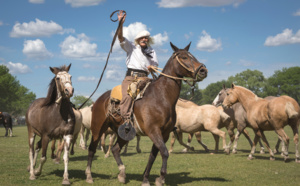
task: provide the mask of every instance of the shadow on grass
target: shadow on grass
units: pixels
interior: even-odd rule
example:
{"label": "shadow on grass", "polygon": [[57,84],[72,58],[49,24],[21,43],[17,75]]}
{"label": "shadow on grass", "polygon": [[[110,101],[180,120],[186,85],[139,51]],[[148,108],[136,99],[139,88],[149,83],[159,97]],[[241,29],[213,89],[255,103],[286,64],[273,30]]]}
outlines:
{"label": "shadow on grass", "polygon": [[[69,161],[87,161],[88,159],[88,155],[76,156],[70,155],[69,157]],[[98,159],[98,157],[96,154],[93,159],[93,161]]]}
{"label": "shadow on grass", "polygon": [[[179,173],[175,173],[167,174],[166,179],[166,184],[169,185],[173,185],[188,184],[193,182],[204,181],[223,182],[230,182],[230,180],[227,180],[223,178],[217,177],[197,177],[197,178],[189,176],[190,172],[177,172]],[[131,180],[134,180],[142,183],[143,179],[143,176],[140,174],[126,174],[126,183],[130,183]],[[155,181],[156,178],[160,176],[157,175],[150,175],[149,180],[151,183],[151,185],[153,185]]]}
{"label": "shadow on grass", "polygon": [[[85,170],[68,170],[68,172],[70,176],[69,178],[76,178],[78,180],[84,180],[86,179]],[[110,175],[100,174],[99,174],[92,172],[92,174],[93,178],[108,179],[112,178],[111,177]],[[64,170],[55,170],[49,173],[49,175],[52,175],[53,174],[57,176],[57,177],[61,177],[63,179]]]}

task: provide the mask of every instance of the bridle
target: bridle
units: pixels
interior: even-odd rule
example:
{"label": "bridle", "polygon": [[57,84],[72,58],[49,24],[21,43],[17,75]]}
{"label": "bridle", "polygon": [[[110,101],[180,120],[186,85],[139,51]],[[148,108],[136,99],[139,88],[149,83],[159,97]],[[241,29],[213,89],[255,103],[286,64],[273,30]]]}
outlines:
{"label": "bridle", "polygon": [[[179,80],[181,80],[187,83],[191,88],[192,92],[192,96],[190,99],[190,100],[192,99],[194,95],[194,91],[196,82],[204,80],[200,78],[199,79],[198,73],[202,67],[206,68],[207,67],[203,64],[202,64],[196,69],[195,69],[193,61],[197,61],[198,62],[194,56],[191,53],[187,52],[189,57],[189,62],[191,63],[192,69],[188,67],[185,63],[180,60],[178,56],[181,53],[179,52],[174,52],[172,56],[173,56],[173,59],[176,58],[176,61],[185,69],[193,74],[193,78],[191,79],[175,77],[175,76],[168,75],[157,70],[158,69],[162,70],[163,69],[154,66],[150,66],[155,72],[172,79]],[[156,76],[153,74],[151,75],[155,78]]]}

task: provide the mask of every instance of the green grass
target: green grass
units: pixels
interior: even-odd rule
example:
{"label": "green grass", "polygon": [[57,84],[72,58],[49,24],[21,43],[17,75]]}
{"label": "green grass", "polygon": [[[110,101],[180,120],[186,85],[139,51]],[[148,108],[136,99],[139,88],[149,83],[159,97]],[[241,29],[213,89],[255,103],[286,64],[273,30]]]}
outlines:
{"label": "green grass", "polygon": [[[169,156],[168,165],[168,173],[166,177],[166,185],[253,185],[299,185],[300,181],[299,170],[300,165],[294,162],[295,152],[292,133],[289,127],[286,127],[286,131],[291,139],[289,151],[290,157],[290,162],[284,163],[283,159],[279,154],[275,155],[276,161],[270,161],[268,152],[265,154],[254,154],[255,159],[250,161],[247,157],[250,151],[250,147],[244,136],[241,136],[239,141],[237,154],[226,155],[221,151],[217,154],[206,153],[194,138],[191,146],[195,146],[195,152],[181,153],[182,148],[177,141],[175,144],[173,153]],[[63,161],[59,164],[54,164],[50,157],[50,143],[48,147],[48,158],[43,168],[42,175],[35,180],[29,180],[29,174],[26,169],[29,164],[28,153],[27,130],[26,126],[13,127],[13,137],[4,137],[4,129],[0,128],[0,186],[15,185],[61,185],[64,168]],[[142,179],[142,175],[146,166],[152,144],[148,137],[141,137],[141,147],[142,153],[137,154],[135,148],[136,142],[135,138],[130,144],[126,155],[122,155],[122,159],[126,167],[127,178],[126,179],[126,185],[141,185]],[[94,159],[92,169],[92,175],[94,179],[94,185],[124,185],[119,183],[117,179],[118,169],[117,165],[113,157],[104,158],[104,153],[98,150]],[[87,161],[87,151],[81,149],[77,146],[75,149],[75,155],[70,156],[69,169],[69,177],[72,185],[88,185],[85,181],[85,172]],[[159,176],[161,165],[161,156],[159,154],[153,166],[150,177],[151,185],[154,185],[155,178]],[[210,149],[214,149],[214,140],[211,134],[207,132],[203,132],[202,137],[203,141]],[[277,138],[275,132],[265,132],[266,135],[273,150]],[[248,129],[253,139],[254,134]],[[171,147],[168,141],[167,148]],[[219,145],[222,146],[221,140]],[[185,134],[185,141],[187,137]]]}

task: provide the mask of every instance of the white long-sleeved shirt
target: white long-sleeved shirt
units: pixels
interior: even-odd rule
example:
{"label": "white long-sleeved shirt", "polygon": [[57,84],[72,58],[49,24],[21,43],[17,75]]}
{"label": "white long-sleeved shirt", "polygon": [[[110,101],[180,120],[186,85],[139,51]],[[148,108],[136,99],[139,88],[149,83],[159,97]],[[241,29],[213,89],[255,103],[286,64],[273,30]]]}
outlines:
{"label": "white long-sleeved shirt", "polygon": [[134,69],[147,71],[148,73],[148,69],[147,68],[149,65],[158,66],[158,62],[157,58],[156,53],[149,45],[148,47],[151,51],[152,49],[152,58],[149,57],[143,54],[141,50],[141,46],[140,45],[136,45],[133,43],[129,41],[124,37],[124,41],[120,43],[121,48],[127,53],[126,64],[128,69],[129,68]]}

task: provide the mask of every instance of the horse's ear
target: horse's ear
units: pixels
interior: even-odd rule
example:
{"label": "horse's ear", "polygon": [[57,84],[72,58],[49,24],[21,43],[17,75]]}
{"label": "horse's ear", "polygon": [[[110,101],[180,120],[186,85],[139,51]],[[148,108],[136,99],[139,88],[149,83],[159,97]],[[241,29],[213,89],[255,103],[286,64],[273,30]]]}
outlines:
{"label": "horse's ear", "polygon": [[223,89],[226,89],[225,84],[223,84]]}
{"label": "horse's ear", "polygon": [[173,42],[170,42],[171,47],[173,50],[175,52],[179,50],[176,46],[171,43]]}
{"label": "horse's ear", "polygon": [[189,47],[190,49],[191,41],[184,49],[184,50],[189,51]]}
{"label": "horse's ear", "polygon": [[52,68],[53,67],[49,67],[52,72],[52,73],[56,75],[59,71],[58,68],[54,67]]}
{"label": "horse's ear", "polygon": [[66,71],[69,72],[70,66],[71,68],[71,64],[70,62],[69,66],[68,66]]}
{"label": "horse's ear", "polygon": [[235,85],[233,82],[231,86],[233,90],[235,86]]}

